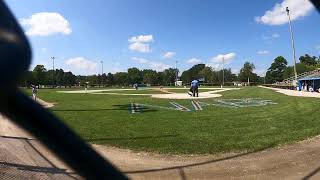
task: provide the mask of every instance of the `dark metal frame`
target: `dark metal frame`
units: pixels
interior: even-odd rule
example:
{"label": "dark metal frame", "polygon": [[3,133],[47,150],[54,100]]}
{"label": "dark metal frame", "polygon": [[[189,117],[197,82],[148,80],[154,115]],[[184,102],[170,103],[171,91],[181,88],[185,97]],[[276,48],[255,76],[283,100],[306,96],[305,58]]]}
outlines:
{"label": "dark metal frame", "polygon": [[66,162],[69,166],[86,179],[128,179],[125,175],[95,151],[68,127],[54,115],[39,104],[35,102],[24,94],[20,92],[16,85],[18,80],[28,68],[31,61],[31,49],[27,40],[23,32],[16,21],[14,17],[3,1],[0,1],[0,85],[0,111],[10,119],[21,127],[29,132],[55,153],[59,157]]}
{"label": "dark metal frame", "polygon": [[[29,132],[38,139],[84,178],[89,179],[129,179],[109,162],[101,156],[86,143],[68,127],[50,112],[37,103],[32,100],[21,92],[19,90],[16,85],[18,80],[29,67],[31,60],[31,50],[28,42],[23,32],[16,21],[14,17],[3,1],[0,0],[0,85],[0,111],[14,122]],[[318,9],[320,10],[320,0],[311,0]]]}

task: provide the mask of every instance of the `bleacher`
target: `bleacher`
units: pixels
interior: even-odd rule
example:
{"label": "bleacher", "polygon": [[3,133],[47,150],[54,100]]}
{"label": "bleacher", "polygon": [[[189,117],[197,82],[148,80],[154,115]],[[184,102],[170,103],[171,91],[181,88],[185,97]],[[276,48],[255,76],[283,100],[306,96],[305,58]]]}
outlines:
{"label": "bleacher", "polygon": [[[302,78],[309,78],[320,77],[320,68],[317,69],[312,71],[305,72],[300,74],[298,74],[297,78],[298,80]],[[281,85],[285,86],[292,85],[294,80],[295,80],[295,76],[292,76],[292,77],[282,80],[284,81],[274,83],[273,85]]]}

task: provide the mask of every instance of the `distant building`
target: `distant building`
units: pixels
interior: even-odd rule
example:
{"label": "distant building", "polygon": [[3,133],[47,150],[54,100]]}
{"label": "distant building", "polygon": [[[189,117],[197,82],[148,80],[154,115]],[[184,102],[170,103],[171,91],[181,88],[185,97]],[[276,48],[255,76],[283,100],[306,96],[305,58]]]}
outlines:
{"label": "distant building", "polygon": [[175,86],[182,86],[182,81],[178,80],[175,82]]}

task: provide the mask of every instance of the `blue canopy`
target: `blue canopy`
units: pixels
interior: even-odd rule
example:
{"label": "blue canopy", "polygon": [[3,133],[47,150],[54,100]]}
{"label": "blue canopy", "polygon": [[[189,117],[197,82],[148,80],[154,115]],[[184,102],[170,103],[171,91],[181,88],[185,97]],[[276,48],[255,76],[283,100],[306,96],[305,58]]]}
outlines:
{"label": "blue canopy", "polygon": [[307,78],[303,78],[297,80],[299,81],[303,81],[314,80],[320,80],[320,77],[311,77]]}

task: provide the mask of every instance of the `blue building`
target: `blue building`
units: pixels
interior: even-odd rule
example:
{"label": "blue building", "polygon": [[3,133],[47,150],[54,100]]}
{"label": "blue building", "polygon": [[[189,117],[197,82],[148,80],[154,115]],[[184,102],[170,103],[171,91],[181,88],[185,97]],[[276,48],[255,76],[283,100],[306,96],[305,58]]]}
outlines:
{"label": "blue building", "polygon": [[[314,91],[318,91],[319,93],[320,83],[320,77],[308,77],[304,78],[298,79],[298,84],[299,90],[305,90],[310,91],[310,90]],[[313,89],[310,89],[311,88]]]}

